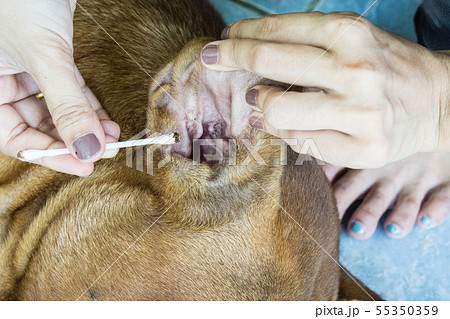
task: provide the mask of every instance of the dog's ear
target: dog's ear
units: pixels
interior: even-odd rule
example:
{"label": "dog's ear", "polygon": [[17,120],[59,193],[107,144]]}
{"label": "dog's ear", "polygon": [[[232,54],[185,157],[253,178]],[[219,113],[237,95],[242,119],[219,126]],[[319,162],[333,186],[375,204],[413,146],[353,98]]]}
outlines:
{"label": "dog's ear", "polygon": [[[173,63],[169,63],[161,70],[159,72],[153,79],[151,82],[149,90],[149,96],[152,97],[159,89],[163,92],[168,89],[170,89],[170,87],[173,77],[173,72],[174,68]],[[163,97],[168,95],[166,94],[161,94],[163,95]]]}
{"label": "dog's ear", "polygon": [[362,282],[352,275],[346,270],[341,269],[340,276],[340,282],[339,289],[338,300],[345,301],[355,300],[362,301],[382,301],[381,297],[367,287]]}

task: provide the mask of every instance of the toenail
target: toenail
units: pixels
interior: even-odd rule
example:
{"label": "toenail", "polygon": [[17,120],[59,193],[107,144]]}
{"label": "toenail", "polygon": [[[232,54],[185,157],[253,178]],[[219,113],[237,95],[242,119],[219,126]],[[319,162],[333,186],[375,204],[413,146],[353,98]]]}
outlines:
{"label": "toenail", "polygon": [[361,235],[365,233],[366,231],[365,226],[359,222],[357,221],[353,221],[355,222],[352,222],[350,227],[351,231],[357,234]]}
{"label": "toenail", "polygon": [[388,233],[394,236],[399,236],[401,233],[401,229],[398,225],[394,224],[388,224],[386,230],[387,228]]}
{"label": "toenail", "polygon": [[433,223],[431,218],[427,217],[428,216],[424,216],[421,218],[421,222],[423,226],[427,227],[431,227]]}

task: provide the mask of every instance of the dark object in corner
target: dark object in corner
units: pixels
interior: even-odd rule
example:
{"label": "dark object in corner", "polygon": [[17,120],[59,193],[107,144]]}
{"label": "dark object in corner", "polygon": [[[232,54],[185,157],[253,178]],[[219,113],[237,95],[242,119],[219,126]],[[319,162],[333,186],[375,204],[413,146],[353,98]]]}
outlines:
{"label": "dark object in corner", "polygon": [[418,39],[418,43],[432,50],[450,50],[450,0],[423,0],[423,2],[416,13],[415,18],[415,28]]}

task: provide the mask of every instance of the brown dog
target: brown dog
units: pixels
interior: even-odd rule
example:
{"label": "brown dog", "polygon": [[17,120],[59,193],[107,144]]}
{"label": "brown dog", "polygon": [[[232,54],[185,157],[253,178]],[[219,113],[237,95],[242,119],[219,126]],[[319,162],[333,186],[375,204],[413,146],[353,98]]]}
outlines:
{"label": "brown dog", "polygon": [[[75,52],[77,64],[86,81],[110,115],[122,128],[121,140],[128,140],[142,131],[163,133],[180,132],[182,141],[177,145],[142,153],[147,163],[147,173],[128,167],[124,151],[114,158],[98,162],[91,178],[79,178],[58,173],[0,155],[0,299],[65,300],[302,300],[370,299],[378,297],[342,271],[338,263],[339,219],[328,183],[319,166],[305,157],[303,165],[296,165],[297,155],[291,151],[283,152],[280,145],[264,139],[271,136],[248,127],[249,110],[244,101],[245,90],[262,80],[245,72],[217,73],[205,70],[199,61],[201,46],[219,35],[224,25],[219,17],[204,0],[169,1],[165,0],[79,1],[80,6],[75,15]],[[194,166],[195,139],[216,139],[216,146],[203,145],[197,148],[201,163]],[[205,161],[213,153],[224,154],[219,161]],[[163,167],[157,167],[170,153],[172,158]],[[111,36],[107,35],[91,18],[98,22]],[[255,144],[259,147],[257,154],[251,154]]]}

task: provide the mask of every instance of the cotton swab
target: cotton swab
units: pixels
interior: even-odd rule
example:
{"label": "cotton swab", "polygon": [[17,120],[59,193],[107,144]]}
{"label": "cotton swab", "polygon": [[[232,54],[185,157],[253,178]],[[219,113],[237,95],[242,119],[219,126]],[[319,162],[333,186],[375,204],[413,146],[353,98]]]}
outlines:
{"label": "cotton swab", "polygon": [[[132,140],[120,142],[106,144],[106,148],[104,156],[101,158],[112,158],[118,153],[119,149],[123,148],[140,146],[151,145],[169,145],[178,143],[180,140],[180,134],[176,132],[172,134],[166,134],[159,136],[144,139],[136,140]],[[66,148],[62,149],[34,150],[24,150],[18,153],[18,158],[23,161],[33,161],[45,157],[54,157],[56,156],[70,154],[70,151]]]}

